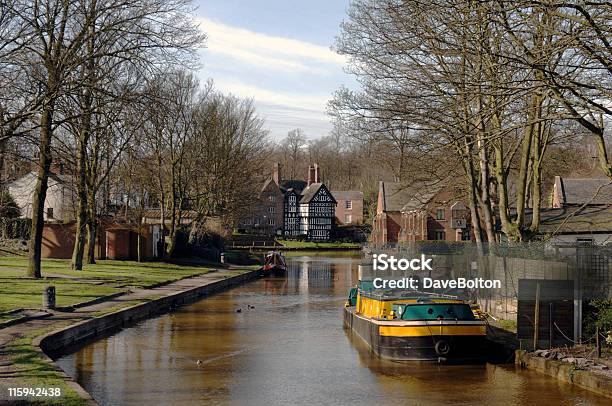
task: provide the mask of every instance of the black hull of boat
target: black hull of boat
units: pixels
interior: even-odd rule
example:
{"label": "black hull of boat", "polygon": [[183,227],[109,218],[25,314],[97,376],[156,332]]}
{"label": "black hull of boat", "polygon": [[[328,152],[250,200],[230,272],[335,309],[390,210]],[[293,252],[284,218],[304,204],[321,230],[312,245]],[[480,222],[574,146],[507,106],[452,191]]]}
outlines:
{"label": "black hull of boat", "polygon": [[[483,336],[437,336],[433,335],[427,336],[403,337],[383,336],[379,335],[379,325],[370,322],[366,319],[358,316],[354,312],[354,307],[344,308],[344,327],[350,330],[367,343],[373,352],[381,358],[399,361],[409,361],[432,362],[450,364],[480,364],[486,362],[487,339]],[[442,357],[436,351],[436,343],[445,340],[450,346],[450,351]]]}
{"label": "black hull of boat", "polygon": [[265,276],[285,276],[287,273],[287,269],[282,267],[275,267],[267,270],[261,269],[261,274]]}

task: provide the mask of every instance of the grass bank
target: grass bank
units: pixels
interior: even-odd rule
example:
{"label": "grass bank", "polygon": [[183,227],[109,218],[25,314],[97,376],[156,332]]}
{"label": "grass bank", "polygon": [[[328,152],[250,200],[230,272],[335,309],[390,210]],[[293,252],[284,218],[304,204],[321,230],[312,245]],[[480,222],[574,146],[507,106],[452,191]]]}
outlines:
{"label": "grass bank", "polygon": [[302,241],[288,240],[278,239],[277,242],[288,248],[308,250],[311,249],[360,249],[361,245],[357,243],[341,242],[324,242]]}
{"label": "grass bank", "polygon": [[25,278],[27,260],[22,257],[0,257],[0,312],[5,312],[19,308],[40,308],[42,303],[42,291],[46,285],[54,285],[56,289],[56,306],[69,306],[104,296],[127,291],[130,287],[145,288],[209,272],[214,268],[210,266],[199,266],[179,265],[157,262],[140,263],[129,261],[100,261],[92,265],[86,265],[82,271],[72,271],[68,260],[42,260],[42,279]]}
{"label": "grass bank", "polygon": [[46,405],[80,406],[88,403],[74,390],[67,383],[64,374],[58,370],[59,369],[47,361],[39,348],[32,344],[35,337],[48,333],[54,328],[48,328],[28,332],[21,338],[10,342],[7,346],[3,348],[3,353],[11,359],[15,366],[20,371],[19,386],[35,387],[58,388],[61,390],[61,396],[57,399],[52,398],[24,401],[19,404]]}

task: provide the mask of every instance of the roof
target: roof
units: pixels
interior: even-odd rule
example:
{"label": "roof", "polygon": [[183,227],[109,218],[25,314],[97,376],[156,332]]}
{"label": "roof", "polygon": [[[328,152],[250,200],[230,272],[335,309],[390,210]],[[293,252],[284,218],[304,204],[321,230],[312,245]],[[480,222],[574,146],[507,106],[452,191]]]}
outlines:
{"label": "roof", "polygon": [[[579,234],[608,233],[612,234],[612,206],[596,207],[591,206],[583,208],[578,207],[560,208],[549,208],[541,209],[541,219],[539,231],[540,234]],[[531,223],[532,211],[529,209],[526,214],[526,224]]]}
{"label": "roof", "polygon": [[406,186],[398,182],[389,182],[381,181],[379,185],[379,193],[382,193],[383,201],[383,211],[395,211],[399,212],[402,208],[411,198],[414,193],[414,188]]}
{"label": "roof", "polygon": [[331,193],[337,201],[338,200],[363,200],[363,192],[359,191],[331,191]]}
{"label": "roof", "polygon": [[[22,187],[31,184],[36,181],[38,177],[38,173],[34,171],[31,171],[18,178],[7,184],[8,187]],[[51,172],[49,175],[49,187],[55,182],[57,184],[69,184],[72,179],[71,175],[63,174],[56,174]]]}
{"label": "roof", "polygon": [[555,181],[556,185],[562,195],[564,204],[569,205],[574,205],[591,204],[595,205],[606,204],[612,204],[612,180],[605,178],[569,178],[556,177]]}
{"label": "roof", "polygon": [[414,193],[408,202],[402,207],[401,211],[406,212],[414,210],[420,210],[434,198],[442,188],[442,185],[438,184],[433,184],[421,183],[413,187]]}
{"label": "roof", "polygon": [[[312,183],[312,184],[302,191],[302,198],[300,199],[300,203],[307,203],[311,201],[317,194],[321,188],[327,189],[323,183]],[[328,191],[329,192],[332,199],[336,202],[335,197]]]}
{"label": "roof", "polygon": [[298,193],[296,194],[301,194],[303,190],[307,187],[307,182],[302,180],[282,180],[280,183],[280,187],[282,192],[285,193],[287,190],[292,189]]}
{"label": "roof", "polygon": [[267,189],[269,185],[274,185],[275,188],[279,188],[277,187],[275,182],[272,178],[268,178],[264,184],[263,185],[261,189],[260,193],[262,193]]}
{"label": "roof", "polygon": [[[161,210],[158,208],[150,208],[144,210],[142,214],[143,219],[144,218],[159,219],[161,216]],[[193,210],[183,210],[180,216],[184,219],[193,219],[197,216],[197,212]],[[169,219],[171,215],[171,212],[167,211],[164,218]]]}
{"label": "roof", "polygon": [[322,186],[324,184],[320,183],[313,183],[307,187],[302,192],[302,197],[300,201],[300,203],[305,203],[310,201],[316,194]]}

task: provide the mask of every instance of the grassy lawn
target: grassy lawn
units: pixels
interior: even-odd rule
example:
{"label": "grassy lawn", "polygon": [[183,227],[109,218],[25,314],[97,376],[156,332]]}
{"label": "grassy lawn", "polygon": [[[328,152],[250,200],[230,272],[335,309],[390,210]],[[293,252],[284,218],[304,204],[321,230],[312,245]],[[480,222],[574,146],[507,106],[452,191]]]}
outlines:
{"label": "grassy lawn", "polygon": [[356,243],[336,242],[322,242],[302,241],[284,240],[280,239],[276,241],[289,248],[311,249],[315,249],[336,248],[359,249],[361,248],[360,244]]}
{"label": "grassy lawn", "polygon": [[101,261],[93,265],[87,265],[83,271],[72,271],[68,260],[43,260],[42,265],[43,278],[38,280],[24,277],[26,266],[26,259],[22,257],[0,257],[0,312],[5,312],[17,308],[40,308],[42,304],[42,293],[44,286],[51,284],[56,287],[56,301],[58,306],[67,306],[115,293],[124,291],[131,286],[144,288],[161,283],[177,280],[211,271],[212,267],[178,265],[152,262],[148,263],[142,263],[126,261]]}
{"label": "grassy lawn", "polygon": [[26,403],[28,404],[78,406],[87,404],[84,400],[66,384],[62,375],[51,365],[44,360],[41,356],[40,350],[33,345],[33,338],[49,332],[56,327],[51,328],[28,332],[23,338],[11,341],[3,350],[21,371],[20,382],[21,386],[42,387],[49,387],[60,388],[62,395],[58,398],[50,398],[43,400]]}

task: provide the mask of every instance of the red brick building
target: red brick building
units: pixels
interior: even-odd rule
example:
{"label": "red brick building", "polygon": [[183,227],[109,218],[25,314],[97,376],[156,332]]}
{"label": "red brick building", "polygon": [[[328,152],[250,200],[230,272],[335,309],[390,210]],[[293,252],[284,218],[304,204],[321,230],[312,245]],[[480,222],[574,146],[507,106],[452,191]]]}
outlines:
{"label": "red brick building", "polygon": [[337,205],[335,211],[336,220],[340,225],[359,224],[363,224],[363,193],[359,191],[331,191],[331,193],[337,201]]}
{"label": "red brick building", "polygon": [[377,212],[374,218],[371,239],[372,243],[379,245],[427,240],[468,241],[472,239],[469,209],[461,199],[460,191],[440,185],[420,183],[415,185],[407,186],[394,182],[381,182],[379,184]]}
{"label": "red brick building", "polygon": [[413,194],[411,188],[405,187],[401,183],[380,181],[378,195],[376,214],[373,220],[373,225],[371,235],[371,242],[376,245],[392,244],[399,242],[399,236],[401,228],[401,222],[402,216],[401,211],[403,207],[410,199]]}
{"label": "red brick building", "polygon": [[412,242],[425,240],[468,241],[472,239],[469,208],[462,201],[457,200],[455,192],[447,189],[435,190],[430,190],[417,193],[402,209],[401,230],[399,238],[400,242]]}

